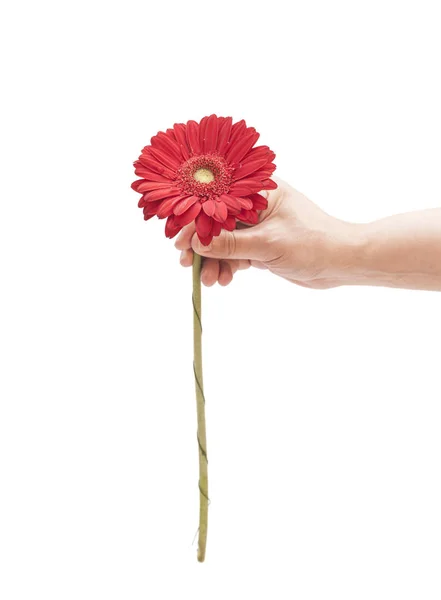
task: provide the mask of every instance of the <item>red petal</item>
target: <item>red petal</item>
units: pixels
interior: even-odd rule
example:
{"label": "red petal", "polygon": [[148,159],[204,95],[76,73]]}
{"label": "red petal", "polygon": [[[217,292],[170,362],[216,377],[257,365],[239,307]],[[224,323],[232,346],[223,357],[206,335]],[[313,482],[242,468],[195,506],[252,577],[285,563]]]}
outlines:
{"label": "red petal", "polygon": [[274,158],[270,156],[273,154],[270,150],[268,146],[264,145],[263,146],[259,146],[252,148],[245,158],[243,160],[244,164],[249,161],[259,159],[264,157],[268,157],[268,162],[271,162]]}
{"label": "red petal", "polygon": [[227,117],[222,125],[219,130],[217,148],[220,155],[224,154],[227,148],[228,141],[231,133],[232,123],[232,117]]}
{"label": "red petal", "polygon": [[230,187],[230,192],[236,196],[245,196],[254,193],[258,192],[264,188],[261,180],[254,178],[246,178],[233,183]]}
{"label": "red petal", "polygon": [[257,224],[259,222],[259,218],[258,213],[254,210],[250,210],[249,213],[249,222],[253,224]]}
{"label": "red petal", "polygon": [[157,214],[157,212],[159,208],[162,203],[162,201],[156,201],[158,202],[154,202],[146,204],[143,210],[144,217],[148,217],[149,218]]}
{"label": "red petal", "polygon": [[150,170],[152,170],[157,173],[162,175],[167,176],[172,180],[175,176],[175,171],[170,169],[166,167],[155,159],[151,154],[144,153],[139,157],[139,161],[146,167]]}
{"label": "red petal", "polygon": [[151,138],[151,143],[154,148],[158,149],[166,154],[171,154],[179,162],[181,162],[182,158],[180,150],[178,145],[171,136],[166,134],[160,131],[157,135]]}
{"label": "red petal", "polygon": [[238,180],[248,176],[267,164],[267,159],[268,158],[264,157],[259,159],[253,160],[246,163],[240,163],[239,167],[235,171],[233,176],[235,180]]}
{"label": "red petal", "polygon": [[236,197],[229,194],[223,194],[225,195],[221,195],[219,199],[225,203],[227,207],[230,211],[235,211],[239,212],[241,207],[240,203]]}
{"label": "red petal", "polygon": [[204,202],[202,207],[205,213],[210,217],[212,217],[215,211],[215,202],[211,200],[208,200]]}
{"label": "red petal", "polygon": [[236,227],[236,220],[234,216],[230,215],[229,215],[225,221],[223,225],[224,229],[225,229],[229,231],[233,231]]}
{"label": "red petal", "polygon": [[217,201],[215,204],[214,218],[221,223],[223,223],[226,219],[228,215],[228,210],[226,204],[222,201]]}
{"label": "red petal", "polygon": [[153,182],[144,180],[140,180],[143,181],[137,187],[136,191],[143,193],[155,190],[172,188],[170,181],[162,182]]}
{"label": "red petal", "polygon": [[136,166],[135,170],[135,174],[140,177],[144,178],[145,180],[163,182],[169,182],[170,184],[170,179],[152,171],[150,171],[140,164]]}
{"label": "red petal", "polygon": [[252,199],[253,205],[253,209],[256,210],[265,210],[268,206],[268,201],[266,198],[259,194],[253,194],[249,197],[251,201]]}
{"label": "red petal", "polygon": [[231,163],[236,163],[240,162],[254,145],[259,137],[259,133],[252,128],[251,127],[251,131],[247,132],[247,135],[235,142],[231,144],[230,148],[226,155],[227,160]]}
{"label": "red petal", "polygon": [[197,196],[191,196],[187,198],[185,198],[182,200],[175,206],[174,210],[174,214],[176,215],[180,215],[182,214],[198,201],[199,201],[199,197]]}
{"label": "red petal", "polygon": [[156,201],[161,199],[165,199],[169,197],[173,197],[180,196],[181,193],[180,190],[174,187],[169,187],[158,190],[154,190],[145,194],[146,202]]}
{"label": "red petal", "polygon": [[210,244],[213,238],[212,234],[206,237],[201,237],[198,233],[199,240],[201,241],[202,245],[207,246]]}
{"label": "red petal", "polygon": [[267,179],[262,182],[262,189],[266,190],[270,190],[277,189],[277,187],[278,187],[276,183],[270,179]]}
{"label": "red petal", "polygon": [[204,152],[213,152],[217,149],[218,127],[218,117],[214,114],[209,117],[206,125],[204,147]]}
{"label": "red petal", "polygon": [[201,210],[201,205],[199,202],[194,204],[185,212],[180,215],[175,217],[175,223],[183,227],[193,221],[197,217]]}
{"label": "red petal", "polygon": [[186,133],[187,133],[187,140],[190,150],[192,154],[200,154],[201,151],[199,141],[199,127],[196,122],[191,120],[192,121],[188,121]]}
{"label": "red petal", "polygon": [[204,238],[209,236],[211,232],[212,224],[213,220],[202,210],[196,218],[196,230],[200,238]]}
{"label": "red petal", "polygon": [[172,154],[151,146],[150,150],[150,154],[160,162],[164,165],[172,170],[179,168],[181,161],[177,157]]}
{"label": "red petal", "polygon": [[209,118],[210,117],[206,116],[201,119],[201,120],[199,124],[199,142],[201,150],[201,152],[205,153],[205,136],[206,126]]}
{"label": "red petal", "polygon": [[171,238],[172,238],[183,228],[175,223],[175,217],[176,216],[172,215],[168,217],[165,228],[165,233],[166,237]]}
{"label": "red petal", "polygon": [[254,224],[258,223],[258,215],[256,211],[250,210],[242,210],[240,214],[237,217],[237,219],[243,222],[247,223]]}
{"label": "red petal", "polygon": [[257,178],[262,180],[269,179],[273,173],[276,168],[276,167],[273,163],[269,163],[254,173],[252,175],[253,178]]}
{"label": "red petal", "polygon": [[238,201],[242,209],[249,210],[251,210],[253,207],[253,203],[251,199],[247,197],[240,197],[239,196]]}
{"label": "red petal", "polygon": [[231,129],[230,142],[231,147],[235,142],[243,136],[246,131],[246,124],[245,120],[241,120],[233,125]]}
{"label": "red petal", "polygon": [[214,221],[213,224],[211,234],[213,237],[218,236],[219,236],[221,232],[222,226],[220,222]]}
{"label": "red petal", "polygon": [[157,212],[157,216],[161,219],[169,216],[173,214],[173,210],[176,204],[181,200],[180,196],[173,198],[169,198],[163,201],[160,206]]}
{"label": "red petal", "polygon": [[145,181],[144,179],[138,179],[131,184],[131,188],[135,191],[137,191],[139,185]]}
{"label": "red petal", "polygon": [[173,129],[172,128],[168,128],[165,133],[166,133],[167,137],[168,135],[172,141],[176,143],[176,137]]}
{"label": "red petal", "polygon": [[[145,196],[146,195],[142,195],[138,202],[138,207],[144,207],[148,205],[149,204],[146,199]],[[152,203],[150,204],[154,204],[156,203]],[[160,200],[159,202],[161,202]]]}
{"label": "red petal", "polygon": [[164,166],[156,160],[151,156],[143,151],[143,152],[139,157],[138,162],[148,169],[161,174],[164,170]]}
{"label": "red petal", "polygon": [[178,145],[179,145],[182,156],[186,161],[190,157],[190,153],[189,148],[187,144],[186,133],[186,125],[180,123],[174,125],[174,130]]}
{"label": "red petal", "polygon": [[249,218],[251,223],[254,225],[259,222],[259,216],[255,210],[251,210],[249,211],[250,215]]}

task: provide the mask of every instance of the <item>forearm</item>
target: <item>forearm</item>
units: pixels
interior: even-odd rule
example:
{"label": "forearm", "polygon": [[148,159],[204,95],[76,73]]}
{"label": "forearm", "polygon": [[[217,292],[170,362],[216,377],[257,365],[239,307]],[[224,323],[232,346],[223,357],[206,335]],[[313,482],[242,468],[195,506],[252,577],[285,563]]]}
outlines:
{"label": "forearm", "polygon": [[345,263],[341,275],[345,283],[351,285],[373,285],[412,289],[435,290],[441,291],[441,208],[427,210],[392,216],[372,223],[354,226],[353,233],[354,237],[348,247]]}

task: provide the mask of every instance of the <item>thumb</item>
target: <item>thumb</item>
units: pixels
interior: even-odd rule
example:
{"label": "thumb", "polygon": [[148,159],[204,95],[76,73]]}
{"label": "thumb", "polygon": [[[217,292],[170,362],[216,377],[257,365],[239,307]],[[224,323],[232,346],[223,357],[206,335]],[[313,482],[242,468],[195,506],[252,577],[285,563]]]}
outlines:
{"label": "thumb", "polygon": [[264,245],[259,234],[259,225],[255,226],[233,231],[222,230],[220,235],[213,238],[212,242],[208,246],[204,246],[200,241],[196,233],[192,236],[191,243],[192,249],[199,255],[209,257],[223,259],[252,259],[256,260],[262,257]]}

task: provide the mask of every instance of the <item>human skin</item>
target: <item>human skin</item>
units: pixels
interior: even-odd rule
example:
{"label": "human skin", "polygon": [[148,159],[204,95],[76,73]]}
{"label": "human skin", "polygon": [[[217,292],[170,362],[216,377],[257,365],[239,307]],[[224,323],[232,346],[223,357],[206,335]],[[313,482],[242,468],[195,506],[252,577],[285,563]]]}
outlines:
{"label": "human skin", "polygon": [[328,215],[305,196],[281,180],[277,180],[278,188],[268,194],[268,208],[260,213],[259,223],[251,227],[240,224],[234,232],[223,231],[208,247],[201,245],[195,233],[194,222],[181,231],[174,246],[181,251],[180,263],[187,267],[192,265],[194,251],[204,257],[201,277],[203,285],[212,286],[217,282],[224,286],[229,284],[237,271],[251,267],[265,269],[298,285],[309,288],[324,289],[345,285],[364,285],[441,291],[441,208],[431,209],[396,215],[366,224],[350,223]]}

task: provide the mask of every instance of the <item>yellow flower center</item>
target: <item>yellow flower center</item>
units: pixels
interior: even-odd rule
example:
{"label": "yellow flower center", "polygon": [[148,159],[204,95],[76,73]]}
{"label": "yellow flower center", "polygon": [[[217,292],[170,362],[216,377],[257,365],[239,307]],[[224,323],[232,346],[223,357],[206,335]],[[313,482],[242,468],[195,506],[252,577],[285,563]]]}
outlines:
{"label": "yellow flower center", "polygon": [[193,176],[196,181],[207,184],[211,182],[215,179],[215,177],[212,171],[206,168],[200,168],[195,171],[195,172]]}

